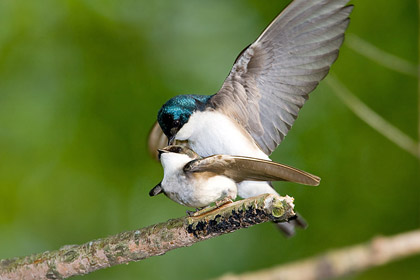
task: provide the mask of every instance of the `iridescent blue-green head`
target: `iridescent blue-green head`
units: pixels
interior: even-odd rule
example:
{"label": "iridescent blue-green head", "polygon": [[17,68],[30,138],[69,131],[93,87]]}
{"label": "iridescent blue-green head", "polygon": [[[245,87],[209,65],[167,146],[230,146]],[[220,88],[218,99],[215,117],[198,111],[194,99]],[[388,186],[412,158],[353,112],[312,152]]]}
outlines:
{"label": "iridescent blue-green head", "polygon": [[172,144],[177,132],[181,129],[184,124],[187,123],[192,114],[196,111],[201,111],[205,109],[207,102],[211,96],[197,95],[180,95],[174,97],[165,103],[161,108],[158,113],[158,121],[160,126],[165,134],[168,138],[168,143]]}

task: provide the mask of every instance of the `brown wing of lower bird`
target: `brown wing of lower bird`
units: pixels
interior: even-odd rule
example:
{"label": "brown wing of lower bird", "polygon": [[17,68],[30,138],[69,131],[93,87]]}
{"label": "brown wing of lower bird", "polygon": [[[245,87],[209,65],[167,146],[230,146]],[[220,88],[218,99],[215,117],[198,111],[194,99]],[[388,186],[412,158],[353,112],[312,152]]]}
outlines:
{"label": "brown wing of lower bird", "polygon": [[319,185],[320,181],[319,177],[293,167],[286,165],[266,160],[254,158],[238,156],[222,155],[215,155],[206,158],[194,160],[187,164],[184,168],[184,172],[212,172],[229,177],[238,182],[249,180],[252,181],[286,181],[315,186]]}

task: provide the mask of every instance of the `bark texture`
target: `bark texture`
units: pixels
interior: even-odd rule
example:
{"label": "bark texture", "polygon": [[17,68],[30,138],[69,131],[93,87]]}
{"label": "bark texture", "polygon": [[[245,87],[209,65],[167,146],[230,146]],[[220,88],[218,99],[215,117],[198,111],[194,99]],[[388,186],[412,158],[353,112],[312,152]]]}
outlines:
{"label": "bark texture", "polygon": [[293,209],[293,198],[287,196],[283,197],[271,194],[265,194],[260,196],[239,201],[217,208],[198,217],[184,217],[132,231],[123,232],[113,236],[88,242],[82,245],[67,245],[55,251],[39,253],[29,256],[0,260],[0,280],[17,279],[64,279],[72,276],[86,274],[96,270],[116,265],[142,260],[153,256],[162,255],[171,250],[182,247],[190,246],[197,242],[267,221],[287,221],[295,216]]}

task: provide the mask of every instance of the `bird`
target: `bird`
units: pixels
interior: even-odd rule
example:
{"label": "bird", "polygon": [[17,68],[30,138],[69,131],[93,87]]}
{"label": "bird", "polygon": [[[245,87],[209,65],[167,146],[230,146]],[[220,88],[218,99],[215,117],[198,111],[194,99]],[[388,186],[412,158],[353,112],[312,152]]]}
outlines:
{"label": "bird", "polygon": [[[294,0],[273,20],[257,39],[240,53],[221,88],[216,94],[210,95],[189,94],[176,96],[167,101],[158,112],[157,119],[149,135],[148,145],[150,153],[156,153],[156,148],[165,143],[170,145],[175,143],[186,145],[203,157],[219,154],[244,156],[266,160],[270,160],[269,156],[283,140],[297,118],[299,112],[311,93],[328,73],[332,64],[336,61],[341,46],[344,40],[344,34],[349,24],[349,16],[353,9],[353,5],[347,5],[348,0]],[[238,196],[246,198],[265,193],[277,193],[270,182],[258,181],[244,181],[238,184]],[[293,224],[283,230],[288,234],[294,234]]]}
{"label": "bird", "polygon": [[268,181],[289,181],[314,186],[319,185],[320,178],[316,176],[289,166],[271,161],[248,157],[227,155],[215,155],[203,158],[186,146],[178,145],[171,145],[159,150],[159,157],[164,170],[164,179],[149,192],[150,197],[163,193],[172,200],[182,205],[199,209],[208,206],[213,203],[220,205],[233,201],[237,195],[237,183],[247,180]]}

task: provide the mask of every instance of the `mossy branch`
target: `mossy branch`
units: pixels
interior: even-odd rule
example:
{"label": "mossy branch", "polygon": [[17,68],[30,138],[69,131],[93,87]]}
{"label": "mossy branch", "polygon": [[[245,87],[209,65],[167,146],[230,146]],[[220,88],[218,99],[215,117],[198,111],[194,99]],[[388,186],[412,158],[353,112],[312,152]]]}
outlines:
{"label": "mossy branch", "polygon": [[293,198],[287,196],[283,197],[271,194],[265,194],[260,196],[238,201],[221,207],[197,217],[182,217],[136,230],[124,232],[113,236],[88,242],[82,245],[67,245],[55,251],[40,253],[29,256],[0,260],[0,279],[64,279],[72,276],[86,274],[103,268],[145,259],[153,256],[160,255],[177,248],[189,246],[197,242],[267,221],[287,221],[295,216],[293,209]]}

